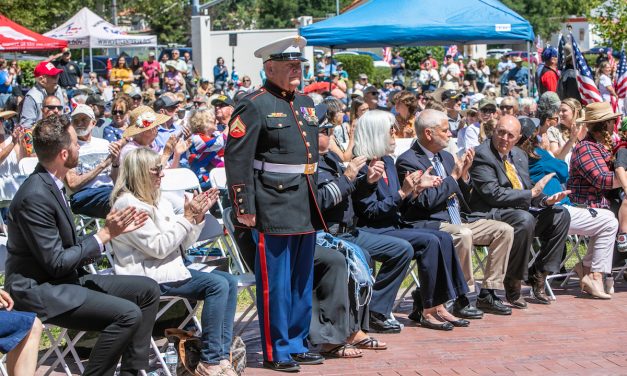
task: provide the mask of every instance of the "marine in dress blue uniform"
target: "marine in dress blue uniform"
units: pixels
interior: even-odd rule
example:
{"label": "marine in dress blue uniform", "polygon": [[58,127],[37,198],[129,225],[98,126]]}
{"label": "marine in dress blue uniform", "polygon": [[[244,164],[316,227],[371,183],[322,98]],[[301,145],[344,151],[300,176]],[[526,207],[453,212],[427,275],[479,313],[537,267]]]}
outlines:
{"label": "marine in dress blue uniform", "polygon": [[309,352],[305,341],[309,332],[312,302],[313,262],[316,230],[323,229],[324,224],[317,202],[318,125],[313,102],[309,97],[296,92],[301,76],[302,51],[306,43],[303,37],[289,37],[274,42],[257,50],[254,55],[263,59],[267,80],[263,87],[242,99],[233,113],[229,126],[229,136],[225,150],[225,165],[228,184],[237,224],[252,227],[257,247],[255,263],[257,302],[265,367],[281,371],[298,371],[299,364],[319,364],[324,360],[320,355]]}

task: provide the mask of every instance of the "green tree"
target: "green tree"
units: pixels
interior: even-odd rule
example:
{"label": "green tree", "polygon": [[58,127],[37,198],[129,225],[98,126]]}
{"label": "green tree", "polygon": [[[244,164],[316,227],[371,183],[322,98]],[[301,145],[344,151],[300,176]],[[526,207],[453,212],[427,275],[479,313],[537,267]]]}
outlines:
{"label": "green tree", "polygon": [[72,0],[1,0],[0,12],[11,20],[20,24],[23,26],[39,33],[44,33],[60,25],[66,21],[83,7],[89,7],[92,9],[102,2],[97,0],[86,0],[82,1]]}
{"label": "green tree", "polygon": [[569,15],[586,16],[590,15],[590,10],[599,4],[602,0],[500,0],[506,5],[527,19],[531,24],[535,33],[545,39],[549,39],[550,35],[560,29],[560,23],[566,20]]}
{"label": "green tree", "polygon": [[624,0],[609,0],[596,9],[591,19],[596,31],[603,39],[605,43],[618,50],[622,49],[627,41],[627,2]]}
{"label": "green tree", "polygon": [[406,68],[409,70],[416,71],[420,69],[420,65],[422,60],[427,57],[428,52],[431,52],[433,57],[437,61],[442,61],[445,53],[444,48],[442,47],[432,46],[434,47],[408,47],[400,48],[401,57],[405,59]]}

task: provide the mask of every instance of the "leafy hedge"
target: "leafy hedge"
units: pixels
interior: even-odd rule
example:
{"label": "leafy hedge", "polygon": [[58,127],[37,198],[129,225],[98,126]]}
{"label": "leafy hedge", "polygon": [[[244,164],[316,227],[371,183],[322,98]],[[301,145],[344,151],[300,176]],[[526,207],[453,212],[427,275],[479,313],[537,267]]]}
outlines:
{"label": "leafy hedge", "polygon": [[343,63],[344,69],[348,74],[351,80],[357,80],[359,75],[360,74],[364,73],[368,75],[368,77],[372,77],[374,73],[373,59],[369,56],[363,55],[337,55],[333,57],[337,61]]}
{"label": "leafy hedge", "polygon": [[31,87],[35,85],[34,69],[39,62],[37,61],[26,60],[22,61],[18,61],[18,64],[22,72],[22,82],[21,86],[27,87]]}

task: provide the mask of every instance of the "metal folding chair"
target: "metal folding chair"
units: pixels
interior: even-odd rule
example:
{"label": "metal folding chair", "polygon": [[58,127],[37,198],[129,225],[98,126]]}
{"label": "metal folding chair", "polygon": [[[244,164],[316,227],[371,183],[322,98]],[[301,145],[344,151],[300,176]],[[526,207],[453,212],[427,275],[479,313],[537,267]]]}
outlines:
{"label": "metal folding chair", "polygon": [[227,235],[229,239],[227,251],[231,259],[231,273],[238,277],[238,289],[240,293],[244,290],[248,293],[252,301],[244,311],[238,318],[234,324],[234,327],[240,327],[237,331],[233,331],[240,336],[257,315],[256,304],[256,297],[251,288],[256,285],[254,271],[253,267],[249,266],[245,263],[240,250],[235,240],[234,232],[235,230],[234,225],[231,219],[231,214],[232,208],[225,208],[223,214],[223,220]]}

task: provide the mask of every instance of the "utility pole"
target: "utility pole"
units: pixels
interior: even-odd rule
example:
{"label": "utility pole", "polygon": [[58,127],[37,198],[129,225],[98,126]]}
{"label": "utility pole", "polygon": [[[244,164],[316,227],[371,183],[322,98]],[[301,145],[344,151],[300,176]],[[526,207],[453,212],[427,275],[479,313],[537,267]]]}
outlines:
{"label": "utility pole", "polygon": [[112,23],[117,26],[118,22],[117,13],[118,13],[117,6],[117,0],[112,0],[112,10],[111,8],[112,14]]}
{"label": "utility pole", "polygon": [[336,0],[336,15],[339,15],[340,13],[340,1],[338,0]]}

